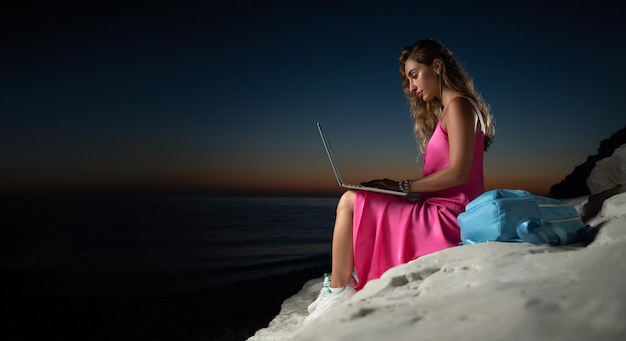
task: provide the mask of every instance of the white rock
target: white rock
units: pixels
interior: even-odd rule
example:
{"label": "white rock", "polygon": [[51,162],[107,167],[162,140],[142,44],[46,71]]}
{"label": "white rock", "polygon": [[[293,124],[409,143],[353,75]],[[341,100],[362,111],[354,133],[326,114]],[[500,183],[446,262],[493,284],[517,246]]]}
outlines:
{"label": "white rock", "polygon": [[613,188],[618,185],[626,184],[626,143],[615,150],[611,156],[598,161],[587,179],[587,185],[591,193],[594,194]]}
{"label": "white rock", "polygon": [[380,279],[369,282],[351,301],[304,327],[301,322],[307,314],[306,307],[317,295],[322,278],[307,282],[301,292],[284,302],[280,313],[267,328],[259,330],[251,340],[457,340],[626,340],[626,195],[617,195],[605,202],[598,223],[599,232],[594,242],[586,247],[579,245],[553,247],[518,243],[486,243],[462,246],[443,250],[389,270]]}
{"label": "white rock", "polygon": [[254,336],[250,337],[248,341],[266,341],[289,340],[291,336],[301,328],[304,320],[307,315],[306,307],[316,298],[320,291],[323,277],[319,278],[313,279],[305,283],[302,290],[295,295],[284,301],[282,305],[279,314],[269,323],[268,327],[257,331]]}
{"label": "white rock", "polygon": [[626,214],[624,211],[624,207],[626,207],[626,193],[621,193],[611,197],[611,200],[608,200],[603,203],[602,208],[598,215],[601,217],[605,218],[620,217]]}

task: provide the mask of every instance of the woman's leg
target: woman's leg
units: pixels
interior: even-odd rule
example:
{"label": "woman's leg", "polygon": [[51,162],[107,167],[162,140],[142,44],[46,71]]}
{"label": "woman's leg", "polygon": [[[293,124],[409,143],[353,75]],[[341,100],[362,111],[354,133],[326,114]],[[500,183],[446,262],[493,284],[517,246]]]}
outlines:
{"label": "woman's leg", "polygon": [[[329,286],[331,290],[323,285],[318,298],[306,309],[312,313],[302,323],[307,324],[324,314],[329,310],[333,309],[349,299],[354,295],[355,291],[353,287],[348,286],[351,280],[354,266],[353,247],[353,220],[354,204],[357,192],[349,191],[343,194],[338,203],[332,243],[332,268],[331,281]],[[337,292],[333,293],[334,289],[341,289]]]}
{"label": "woman's leg", "polygon": [[353,242],[353,220],[354,204],[356,195],[356,191],[347,191],[341,197],[337,206],[336,218],[333,235],[332,246],[332,274],[330,288],[340,288],[349,284],[351,280],[354,267]]}

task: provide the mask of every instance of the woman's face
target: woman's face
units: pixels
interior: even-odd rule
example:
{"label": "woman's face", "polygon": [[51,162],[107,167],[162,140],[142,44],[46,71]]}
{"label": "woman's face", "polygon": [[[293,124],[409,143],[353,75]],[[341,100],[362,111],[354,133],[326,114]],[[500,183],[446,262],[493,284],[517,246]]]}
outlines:
{"label": "woman's face", "polygon": [[439,87],[438,76],[433,65],[429,66],[419,63],[409,58],[405,63],[405,73],[409,83],[409,90],[419,98],[427,102],[431,101],[439,95]]}

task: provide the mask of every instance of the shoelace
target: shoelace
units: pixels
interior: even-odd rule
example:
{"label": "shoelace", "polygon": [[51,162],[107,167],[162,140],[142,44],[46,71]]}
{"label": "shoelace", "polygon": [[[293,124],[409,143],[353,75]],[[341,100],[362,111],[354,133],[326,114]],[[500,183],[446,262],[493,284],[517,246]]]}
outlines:
{"label": "shoelace", "polygon": [[324,279],[322,283],[321,282],[321,287],[323,288],[325,287],[329,287],[331,279],[331,276],[326,273],[324,273]]}

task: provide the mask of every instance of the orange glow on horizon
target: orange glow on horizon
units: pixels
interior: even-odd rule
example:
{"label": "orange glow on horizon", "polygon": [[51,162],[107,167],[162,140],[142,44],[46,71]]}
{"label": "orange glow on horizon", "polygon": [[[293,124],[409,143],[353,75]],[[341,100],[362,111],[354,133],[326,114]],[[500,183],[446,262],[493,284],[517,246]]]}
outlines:
{"label": "orange glow on horizon", "polygon": [[[177,192],[216,193],[235,194],[240,193],[277,194],[338,196],[346,190],[338,185],[328,163],[322,162],[313,166],[291,165],[280,170],[272,168],[261,168],[254,170],[248,168],[179,170],[152,174],[146,173],[128,174],[108,177],[94,176],[81,178],[69,177],[52,177],[42,178],[37,181],[16,181],[9,187],[0,188],[4,191],[15,191],[60,190],[67,191],[84,190],[127,190]],[[551,187],[561,181],[565,176],[555,171],[531,172],[525,170],[495,169],[486,166],[485,181],[485,189],[508,188],[524,189],[537,194],[548,195]],[[374,179],[381,170],[346,168],[346,174],[352,175],[344,180],[350,183],[357,183],[365,179]],[[410,176],[409,172],[394,171],[389,174],[390,178]]]}

